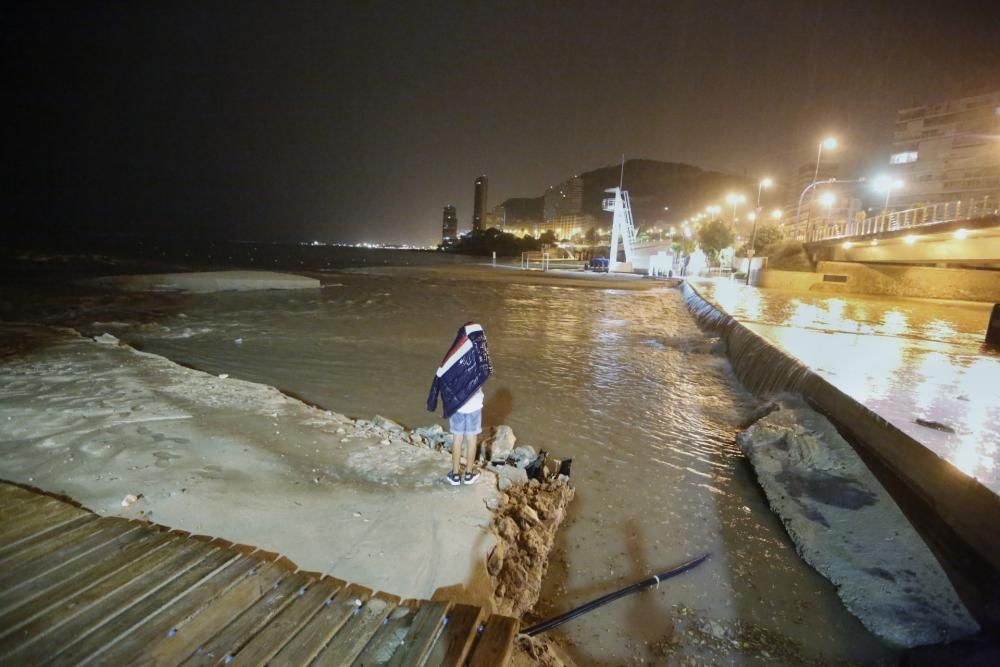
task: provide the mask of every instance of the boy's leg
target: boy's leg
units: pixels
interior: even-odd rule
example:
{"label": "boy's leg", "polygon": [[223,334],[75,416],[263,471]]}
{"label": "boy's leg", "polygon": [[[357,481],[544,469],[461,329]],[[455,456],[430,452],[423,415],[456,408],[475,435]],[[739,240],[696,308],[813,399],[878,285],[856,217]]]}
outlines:
{"label": "boy's leg", "polygon": [[[464,434],[457,433],[453,433],[452,456],[452,470],[456,475],[460,475],[460,463],[461,451],[463,446]],[[470,436],[474,438],[476,436]]]}
{"label": "boy's leg", "polygon": [[477,434],[473,433],[464,435],[468,446],[468,451],[466,461],[466,471],[471,472],[476,462],[477,450]]}

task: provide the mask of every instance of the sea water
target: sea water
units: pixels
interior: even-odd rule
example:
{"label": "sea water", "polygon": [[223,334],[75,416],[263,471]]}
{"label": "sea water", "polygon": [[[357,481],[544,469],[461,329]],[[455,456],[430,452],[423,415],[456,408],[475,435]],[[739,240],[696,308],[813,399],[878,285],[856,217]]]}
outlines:
{"label": "sea water", "polygon": [[486,386],[485,426],[510,424],[521,443],[573,461],[572,470],[577,493],[553,554],[537,616],[548,617],[706,552],[712,555],[706,564],[651,591],[615,602],[552,632],[578,664],[675,663],[684,656],[749,664],[797,664],[843,660],[877,661],[893,654],[843,608],[832,586],[802,561],[766,502],[734,440],[740,425],[759,403],[734,378],[717,340],[697,328],[675,289],[643,291],[557,287],[449,279],[390,269],[372,273],[330,273],[319,290],[134,297],[108,305],[93,302],[79,326],[93,336],[106,331],[137,347],[205,371],[272,385],[304,400],[356,417],[386,416],[412,427],[446,422],[424,406],[433,373],[460,325],[471,320],[484,324],[496,370]]}

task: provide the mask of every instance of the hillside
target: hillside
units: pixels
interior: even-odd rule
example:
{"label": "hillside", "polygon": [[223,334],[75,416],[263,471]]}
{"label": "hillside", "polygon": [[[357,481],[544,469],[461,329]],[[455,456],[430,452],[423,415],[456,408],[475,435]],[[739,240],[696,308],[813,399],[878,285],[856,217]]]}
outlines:
{"label": "hillside", "polygon": [[[635,223],[641,227],[666,219],[674,223],[693,215],[711,203],[722,204],[727,192],[744,192],[749,198],[755,195],[756,186],[751,179],[733,175],[704,170],[691,165],[634,158],[625,162],[623,186],[629,192]],[[604,190],[618,185],[622,173],[621,164],[604,167],[580,174],[584,181],[583,211],[597,217],[602,216],[601,201],[606,195]],[[664,216],[664,206],[670,206],[670,213]]]}

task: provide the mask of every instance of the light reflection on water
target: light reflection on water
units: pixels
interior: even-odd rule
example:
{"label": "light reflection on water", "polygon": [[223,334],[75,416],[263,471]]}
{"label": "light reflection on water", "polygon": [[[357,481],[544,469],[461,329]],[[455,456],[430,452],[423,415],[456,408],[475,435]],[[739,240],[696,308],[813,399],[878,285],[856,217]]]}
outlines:
{"label": "light reflection on water", "polygon": [[[788,292],[748,288],[731,281],[695,281],[696,290],[754,330],[807,364],[844,392],[858,400],[962,470],[1000,494],[1000,470],[996,469],[1000,434],[1000,356],[981,345],[992,306],[988,304]],[[940,424],[953,432],[941,430],[917,423],[917,419]]]}
{"label": "light reflection on water", "polygon": [[832,587],[801,561],[769,508],[734,441],[737,425],[756,403],[733,379],[727,361],[712,349],[715,341],[697,328],[676,291],[640,292],[346,275],[336,277],[341,285],[316,292],[224,294],[186,297],[177,307],[183,312],[116,334],[151,351],[207,371],[271,384],[318,404],[361,418],[378,412],[412,426],[444,421],[426,412],[424,403],[431,377],[457,326],[470,319],[484,323],[497,369],[487,386],[485,425],[511,424],[521,443],[571,458],[577,491],[540,604],[542,614],[557,613],[708,550],[714,555],[706,565],[672,582],[660,593],[629,598],[564,626],[578,664],[620,664],[638,655],[654,661],[650,646],[670,636],[674,605],[681,604],[720,621],[743,620],[800,643],[808,655],[867,660],[887,652],[841,605]]}

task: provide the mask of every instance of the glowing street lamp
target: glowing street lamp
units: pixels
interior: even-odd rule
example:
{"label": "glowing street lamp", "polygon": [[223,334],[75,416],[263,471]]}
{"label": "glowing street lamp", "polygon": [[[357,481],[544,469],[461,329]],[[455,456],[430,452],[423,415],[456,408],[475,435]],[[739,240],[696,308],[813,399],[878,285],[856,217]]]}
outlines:
{"label": "glowing street lamp", "polygon": [[746,199],[745,195],[733,193],[729,193],[726,197],[726,202],[732,205],[733,209],[733,213],[732,215],[734,222],[736,217],[736,209],[739,204],[745,203]]}
{"label": "glowing street lamp", "polygon": [[904,185],[903,181],[899,179],[892,179],[887,176],[881,176],[875,180],[874,185],[875,189],[880,192],[885,191],[885,199],[883,211],[888,211],[890,196],[893,190],[901,189]]}
{"label": "glowing street lamp", "polygon": [[776,220],[780,220],[783,216],[783,211],[777,208],[773,209],[770,215],[772,219]]}

